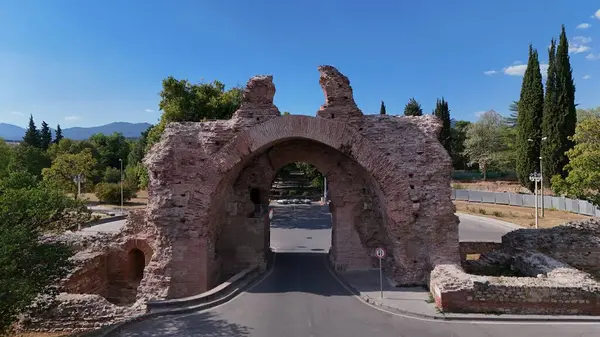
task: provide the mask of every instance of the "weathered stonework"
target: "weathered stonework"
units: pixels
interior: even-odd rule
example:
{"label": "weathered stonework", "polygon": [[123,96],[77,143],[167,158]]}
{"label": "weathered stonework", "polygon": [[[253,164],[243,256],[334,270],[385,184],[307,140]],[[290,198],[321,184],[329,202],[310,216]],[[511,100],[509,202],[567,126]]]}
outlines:
{"label": "weathered stonework", "polygon": [[[443,310],[453,312],[487,312],[521,314],[600,315],[600,284],[597,279],[597,273],[600,268],[600,262],[595,254],[600,250],[600,219],[595,218],[581,222],[567,223],[554,228],[541,230],[523,229],[511,232],[504,236],[500,245],[493,243],[470,243],[463,247],[461,242],[461,251],[471,253],[475,251],[482,254],[479,260],[463,261],[464,269],[455,264],[439,265],[431,273],[430,288],[436,301],[436,305]],[[502,276],[501,269],[518,276]]]}
{"label": "weathered stonework", "polygon": [[114,234],[81,235],[69,232],[62,235],[49,237],[45,239],[70,245],[77,251],[73,258],[76,268],[59,285],[60,294],[51,302],[40,307],[35,303],[30,314],[23,317],[20,323],[21,328],[32,331],[84,331],[112,324],[126,318],[144,313],[146,309],[145,305],[147,298],[138,289],[146,266],[155,252],[153,231],[143,226],[144,211],[131,212],[127,223],[121,232]]}
{"label": "weathered stonework", "polygon": [[239,271],[249,264],[264,264],[268,243],[268,221],[259,210],[268,203],[268,191],[278,168],[293,161],[304,161],[314,164],[327,175],[333,192],[333,237],[331,257],[338,269],[358,269],[372,267],[372,249],[377,245],[383,245],[393,258],[385,270],[401,284],[426,284],[430,270],[439,263],[459,263],[458,244],[458,223],[450,197],[451,159],[436,138],[441,124],[434,116],[408,117],[364,115],[355,104],[349,80],[332,66],[321,66],[319,80],[327,100],[314,117],[302,116],[280,116],[279,111],[273,104],[274,87],[270,76],[255,77],[248,82],[241,107],[230,120],[199,123],[172,123],[168,125],[159,143],[154,146],[145,159],[150,179],[146,225],[157,231],[156,251],[148,267],[140,291],[159,298],[174,298],[196,294],[211,288],[221,279]]}

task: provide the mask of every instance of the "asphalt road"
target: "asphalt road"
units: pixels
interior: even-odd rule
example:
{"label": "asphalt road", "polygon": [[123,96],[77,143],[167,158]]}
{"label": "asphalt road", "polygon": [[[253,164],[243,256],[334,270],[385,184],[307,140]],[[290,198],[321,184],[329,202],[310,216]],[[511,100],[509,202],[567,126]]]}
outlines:
{"label": "asphalt road", "polygon": [[[370,336],[385,337],[389,336],[432,337],[494,337],[498,336],[525,337],[536,336],[555,337],[600,337],[600,325],[580,324],[527,323],[523,324],[499,323],[440,322],[411,318],[383,312],[362,302],[345,289],[333,276],[326,266],[326,256],[323,252],[329,249],[330,241],[320,236],[330,234],[324,212],[317,212],[308,208],[297,208],[276,209],[272,231],[272,244],[277,250],[274,267],[259,283],[229,302],[209,310],[183,315],[163,317],[137,323],[126,328],[119,336],[212,336],[303,337],[363,337]],[[479,229],[468,229],[476,224],[467,225],[466,233],[480,233]]]}

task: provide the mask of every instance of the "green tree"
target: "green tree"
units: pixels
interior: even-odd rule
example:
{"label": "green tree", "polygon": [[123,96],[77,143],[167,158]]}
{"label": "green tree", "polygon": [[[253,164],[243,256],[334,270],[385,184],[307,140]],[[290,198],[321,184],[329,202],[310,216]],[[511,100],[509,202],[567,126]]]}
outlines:
{"label": "green tree", "polygon": [[[85,223],[91,219],[91,214],[84,204],[68,197],[61,192],[39,184],[35,184],[35,176],[24,177],[27,173],[22,171],[13,173],[8,177],[0,181],[2,192],[0,196],[0,292],[2,299],[0,303],[0,334],[4,336],[20,315],[28,312],[31,304],[35,301],[37,306],[43,308],[58,292],[56,284],[67,275],[73,266],[69,259],[74,254],[71,249],[63,244],[41,239],[43,234],[49,231],[60,232],[79,223]],[[21,185],[27,181],[30,185]]]}
{"label": "green tree", "polygon": [[43,121],[41,125],[40,136],[40,146],[42,150],[47,150],[50,145],[52,142],[52,136],[50,128],[48,124],[44,121]]}
{"label": "green tree", "polygon": [[556,55],[556,41],[552,38],[550,47],[548,51],[549,56],[544,103],[544,107],[542,121],[542,131],[541,136],[546,138],[542,143],[540,151],[543,158],[543,171],[547,177],[551,177],[558,173],[559,168],[557,167],[560,158],[563,154],[557,152],[561,151],[560,144],[560,137],[561,117],[562,113],[559,109],[558,100],[558,85]]}
{"label": "green tree", "polygon": [[59,123],[58,125],[57,123],[57,127],[55,133],[55,138],[53,142],[55,143],[59,143],[64,137],[63,138],[62,130]]}
{"label": "green tree", "polygon": [[451,154],[453,168],[456,170],[463,170],[467,169],[469,161],[468,157],[464,154],[465,146],[466,134],[471,122],[459,120],[454,123],[454,127],[451,128],[451,145],[450,156]]}
{"label": "green tree", "polygon": [[292,115],[289,113],[291,112],[286,111],[285,111],[281,114],[284,116]]}
{"label": "green tree", "polygon": [[32,115],[30,115],[30,117],[28,127],[25,134],[23,138],[24,143],[33,147],[38,148],[41,146],[41,136],[39,131],[36,126]]}
{"label": "green tree", "polygon": [[549,68],[548,72],[553,78],[548,80],[552,85],[552,95],[547,97],[546,116],[544,116],[544,123],[543,136],[548,137],[543,146],[543,156],[544,174],[548,176],[559,174],[565,179],[567,173],[563,169],[569,162],[569,158],[565,153],[574,146],[572,138],[575,133],[577,122],[577,115],[575,101],[575,89],[569,57],[569,45],[564,25],[561,28],[558,47],[556,49],[556,55],[552,57],[552,69]]}
{"label": "green tree", "polygon": [[513,101],[509,106],[509,111],[511,112],[509,116],[505,118],[505,123],[510,127],[516,127],[518,118],[518,101]]}
{"label": "green tree", "polygon": [[215,119],[229,119],[241,104],[243,90],[239,87],[235,87],[225,91],[225,85],[217,80],[211,83],[192,84],[187,80],[178,80],[171,76],[162,81],[162,91],[160,92],[161,100],[158,107],[163,111],[160,122],[153,128],[148,135],[148,149],[159,140],[167,124],[171,122],[181,122],[190,121],[197,122]]}
{"label": "green tree", "polygon": [[120,163],[119,159],[123,159],[123,166],[127,166],[127,161],[130,149],[130,145],[126,138],[120,133],[113,133],[112,135],[94,134],[90,139],[91,144],[97,149],[98,153],[97,161],[99,165],[98,169],[104,172],[106,167],[111,167],[120,168],[121,163]]}
{"label": "green tree", "polygon": [[7,144],[4,140],[5,139],[0,138],[0,179],[1,179],[7,175],[8,175],[9,171],[9,167],[10,163],[13,159],[14,152],[10,145]]}
{"label": "green tree", "polygon": [[600,207],[600,117],[589,117],[578,123],[573,140],[576,145],[566,153],[569,163],[565,166],[566,178],[563,178],[559,173],[552,177],[552,189],[559,194],[581,199],[586,199]]}
{"label": "green tree", "polygon": [[439,134],[438,138],[446,150],[451,154],[452,146],[452,139],[450,111],[448,105],[447,101],[443,98],[437,100],[436,107],[434,111],[434,115],[442,121],[442,128]]}
{"label": "green tree", "polygon": [[517,176],[521,185],[533,190],[533,184],[529,179],[529,175],[535,171],[539,171],[540,141],[542,119],[544,103],[544,94],[541,74],[537,51],[530,44],[529,49],[529,58],[527,68],[524,75],[518,107],[517,133],[516,148],[516,170]]}
{"label": "green tree", "polygon": [[578,123],[588,118],[596,117],[600,117],[600,107],[595,107],[597,108],[583,109],[578,109],[576,110],[577,120]]}
{"label": "green tree", "polygon": [[81,185],[82,189],[92,184],[92,174],[96,162],[90,150],[85,150],[76,154],[63,154],[58,156],[53,162],[50,168],[44,169],[42,173],[45,182],[46,182],[58,189],[71,193],[77,193],[77,185],[73,180],[75,176],[82,174],[85,178],[85,182]]}
{"label": "green tree", "polygon": [[31,146],[25,143],[21,143],[14,148],[14,154],[9,166],[9,171],[25,171],[33,175],[40,176],[43,169],[51,166],[51,161],[47,153],[39,148]]}
{"label": "green tree", "polygon": [[478,164],[483,176],[483,180],[487,179],[487,171],[489,167],[497,163],[498,158],[498,154],[504,150],[504,144],[502,138],[501,131],[505,121],[501,115],[492,110],[483,114],[478,121],[469,127],[466,134],[465,147],[464,153],[469,159],[469,164]]}
{"label": "green tree", "polygon": [[411,98],[407,104],[406,105],[404,111],[404,115],[409,116],[422,116],[423,112],[421,106],[415,99],[416,98]]}
{"label": "green tree", "polygon": [[[99,201],[106,203],[115,204],[119,204],[121,200],[121,185],[117,183],[113,183],[101,182],[95,186],[94,192]],[[124,202],[128,201],[135,196],[135,191],[124,183],[123,188],[123,194],[122,194]]]}
{"label": "green tree", "polygon": [[383,100],[382,102],[381,100],[380,111],[380,115],[386,115],[386,107]]}
{"label": "green tree", "polygon": [[103,181],[109,183],[120,183],[121,179],[121,173],[120,169],[112,167],[107,167],[105,171]]}

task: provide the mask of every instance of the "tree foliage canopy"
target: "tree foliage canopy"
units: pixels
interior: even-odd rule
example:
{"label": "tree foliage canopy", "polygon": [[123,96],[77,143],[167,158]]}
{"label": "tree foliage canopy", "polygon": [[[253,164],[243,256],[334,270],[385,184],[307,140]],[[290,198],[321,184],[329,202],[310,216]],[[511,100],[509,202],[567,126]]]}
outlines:
{"label": "tree foliage canopy", "polygon": [[580,122],[577,126],[573,140],[576,144],[573,149],[569,150],[566,154],[570,162],[565,167],[566,179],[558,174],[552,177],[552,189],[557,193],[575,198],[586,199],[595,204],[600,206],[600,117],[589,117]]}
{"label": "tree foliage canopy", "polygon": [[420,103],[417,102],[415,98],[410,98],[409,102],[406,105],[404,111],[404,115],[409,116],[421,116],[423,115],[423,111],[421,107]]}
{"label": "tree foliage canopy", "polygon": [[464,153],[469,158],[470,164],[478,164],[483,174],[483,178],[486,179],[488,168],[498,160],[498,153],[505,149],[501,131],[504,124],[504,120],[502,116],[494,111],[488,111],[482,115],[476,123],[470,125],[466,133],[465,148]]}

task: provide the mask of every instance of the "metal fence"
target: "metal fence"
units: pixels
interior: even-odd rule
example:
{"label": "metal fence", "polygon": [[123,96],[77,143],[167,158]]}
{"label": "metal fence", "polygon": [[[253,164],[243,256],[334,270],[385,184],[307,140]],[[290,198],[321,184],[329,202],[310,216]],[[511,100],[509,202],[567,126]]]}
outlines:
{"label": "metal fence", "polygon": [[[535,195],[522,194],[502,192],[494,192],[478,191],[458,189],[452,189],[452,200],[453,200],[506,205],[535,208]],[[600,209],[588,201],[573,199],[562,197],[544,196],[544,209],[553,209],[575,213],[590,216],[600,217]],[[541,197],[538,197],[538,206],[541,206]]]}

